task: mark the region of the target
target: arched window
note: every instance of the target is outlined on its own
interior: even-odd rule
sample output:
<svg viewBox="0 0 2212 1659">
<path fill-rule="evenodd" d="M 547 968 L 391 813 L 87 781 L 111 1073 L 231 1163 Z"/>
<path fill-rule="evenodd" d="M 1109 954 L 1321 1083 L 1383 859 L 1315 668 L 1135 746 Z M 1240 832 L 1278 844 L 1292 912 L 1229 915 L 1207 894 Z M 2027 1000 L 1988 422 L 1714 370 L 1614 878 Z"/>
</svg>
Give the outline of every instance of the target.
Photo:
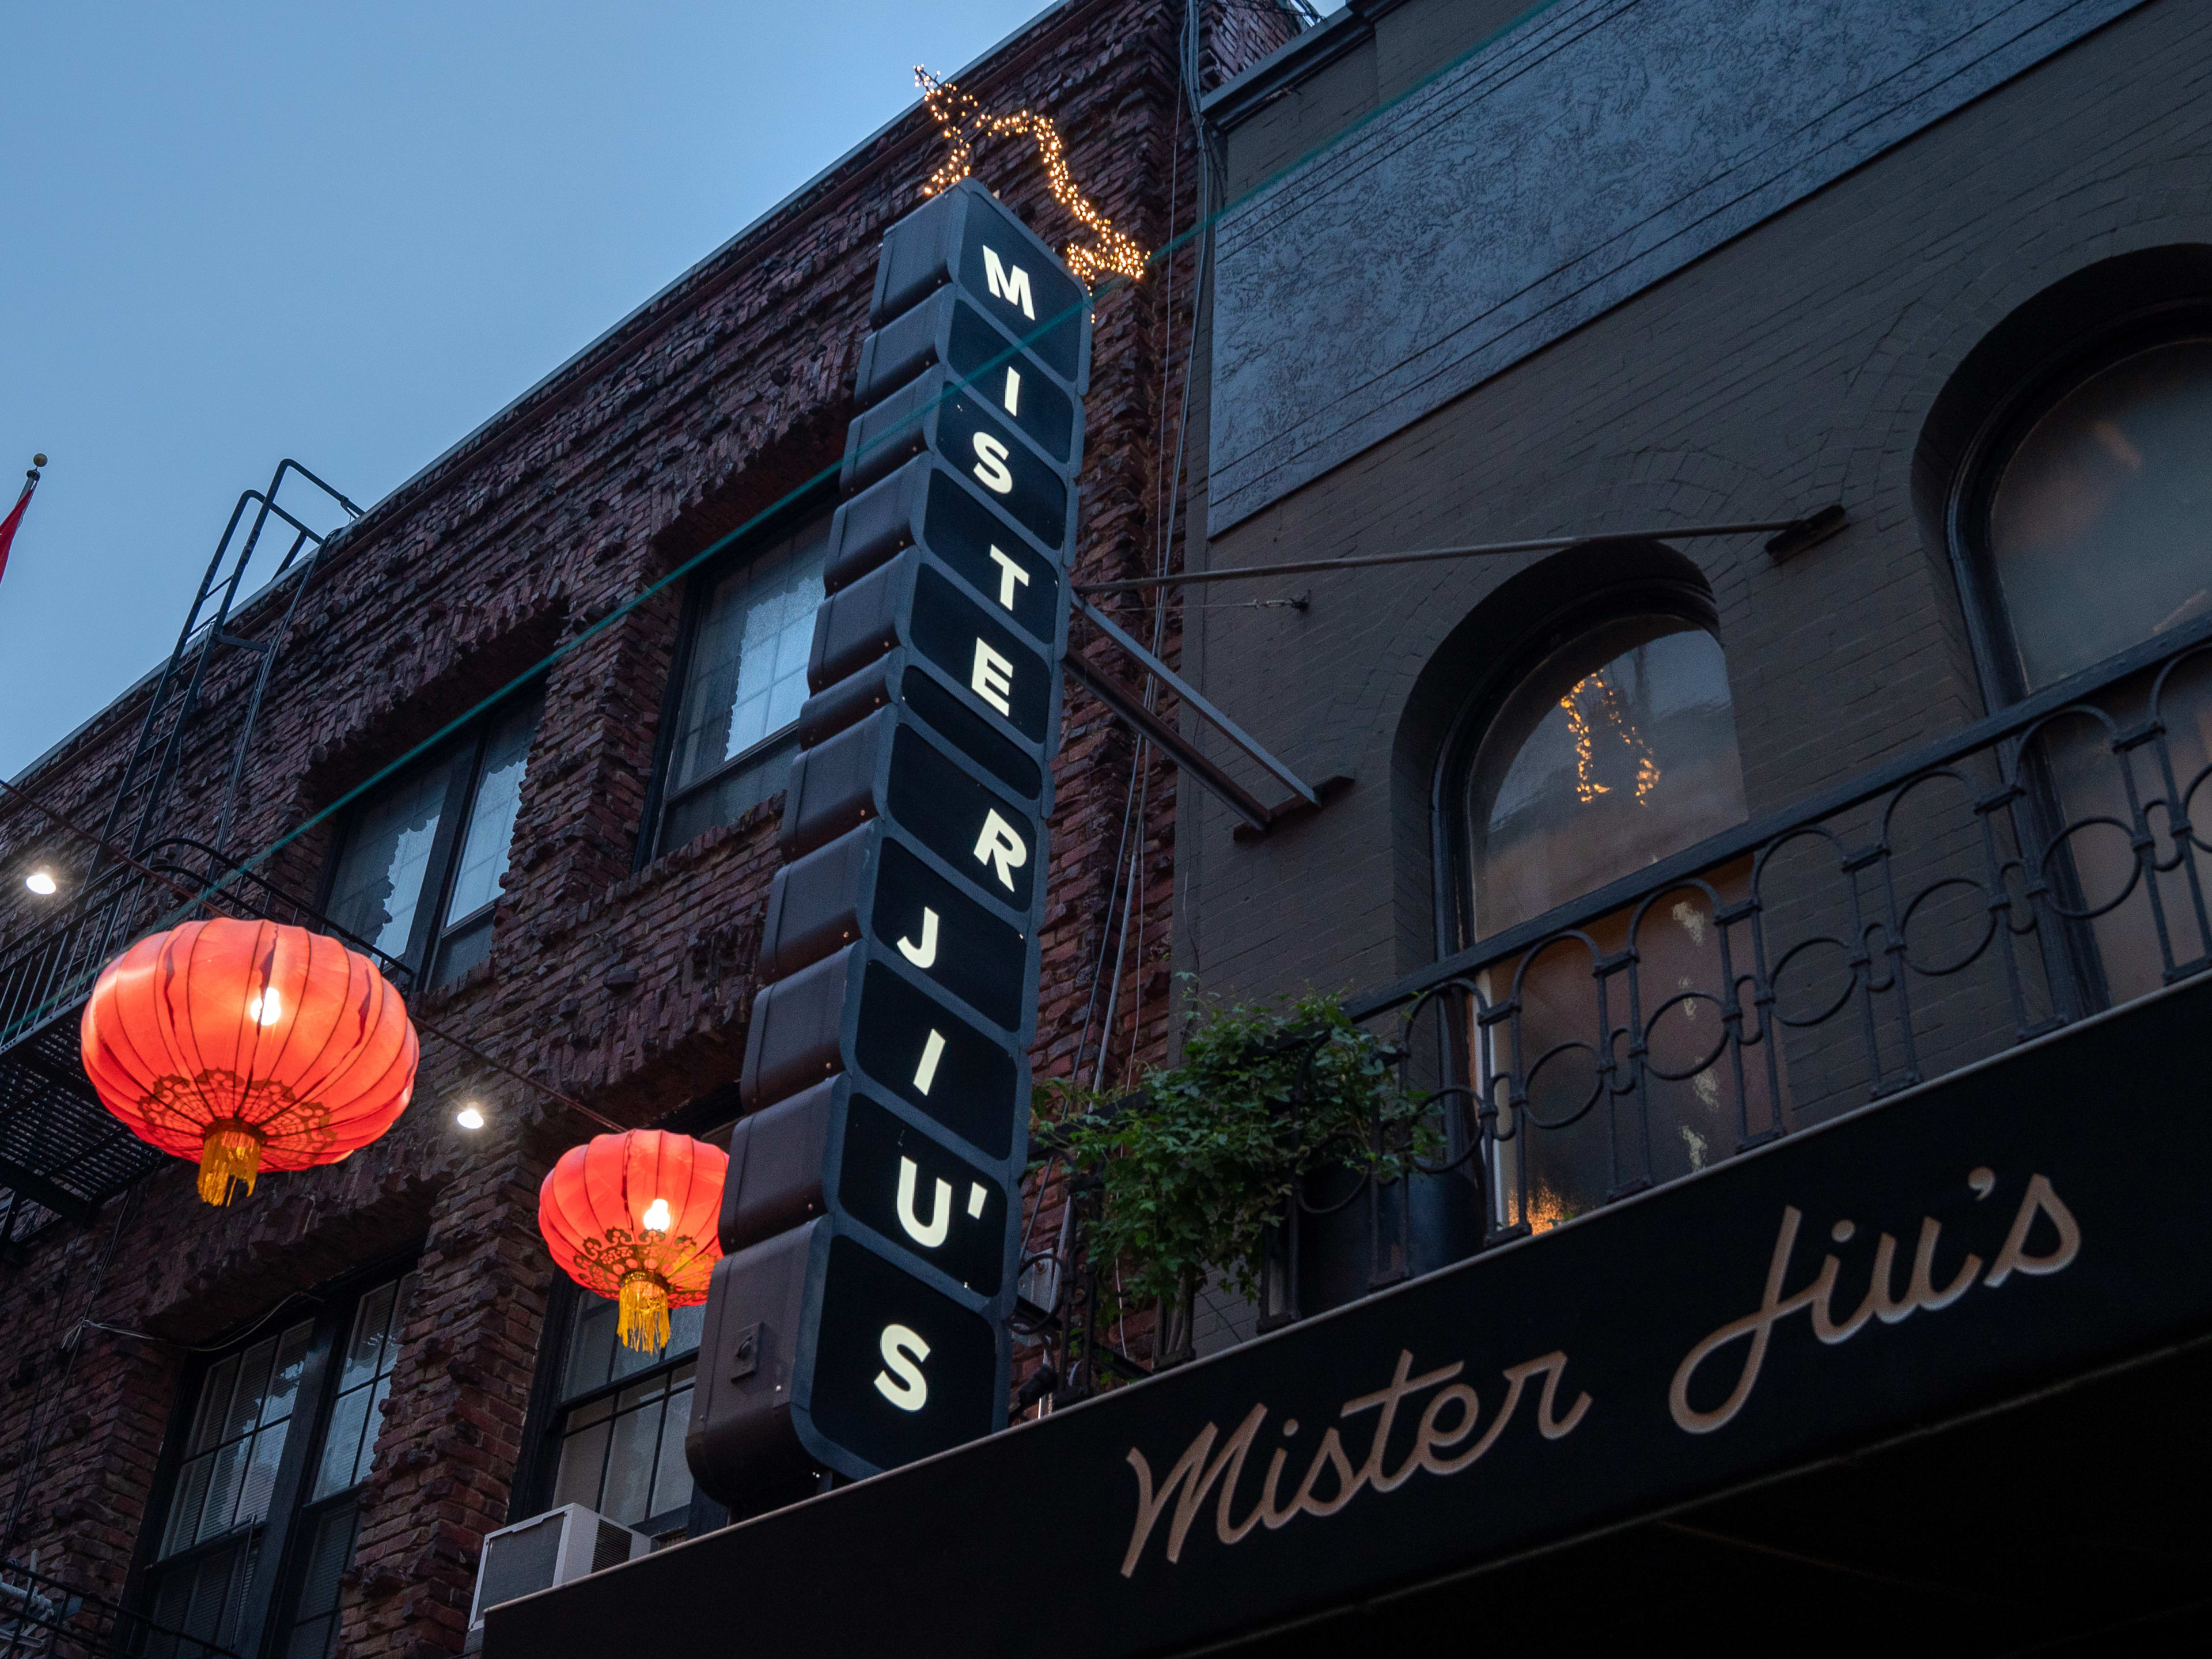
<svg viewBox="0 0 2212 1659">
<path fill-rule="evenodd" d="M 2057 393 L 2033 402 L 1988 464 L 1980 541 L 1999 605 L 1992 622 L 2013 697 L 2033 691 L 2212 611 L 2212 331 L 2142 345 L 2063 379 Z"/>
<path fill-rule="evenodd" d="M 1441 780 L 1443 862 L 1456 874 L 1456 949 L 1493 939 L 1744 822 L 1747 811 L 1727 668 L 1709 598 L 1687 581 L 1620 586 L 1566 611 L 1466 707 Z M 1746 896 L 1748 862 L 1740 858 L 1639 906 L 1581 917 L 1531 949 L 1503 957 L 1476 972 L 1462 1052 L 1486 1117 L 1489 1227 L 1543 1230 L 1644 1185 L 1693 1172 L 1776 1125 L 1771 1088 L 1729 1060 L 1723 1014 L 1730 987 L 1719 959 L 1718 911 Z"/>
<path fill-rule="evenodd" d="M 1597 621 L 1548 653 L 1510 692 L 1482 732 L 1468 771 L 1465 854 L 1470 940 L 1493 935 L 1743 821 L 1746 804 L 1725 662 L 1718 641 L 1702 622 L 1683 615 L 1648 611 Z"/>
<path fill-rule="evenodd" d="M 2010 379 L 1997 374 L 1978 435 L 1953 475 L 1950 529 L 1993 707 L 2016 702 L 2166 635 L 2180 643 L 2212 623 L 2212 303 L 2171 300 L 2127 316 L 2054 324 L 2033 303 L 1996 331 L 1978 355 L 2011 367 Z M 2056 921 L 2040 937 L 2054 1000 L 2080 1013 L 2154 991 L 2203 949 L 2197 908 L 2212 744 L 2212 656 L 2197 655 L 2160 680 L 2151 672 L 2099 686 L 2033 732 L 2023 757 L 2021 855 L 2052 886 Z M 2072 340 L 2052 356 L 2050 339 Z"/>
</svg>

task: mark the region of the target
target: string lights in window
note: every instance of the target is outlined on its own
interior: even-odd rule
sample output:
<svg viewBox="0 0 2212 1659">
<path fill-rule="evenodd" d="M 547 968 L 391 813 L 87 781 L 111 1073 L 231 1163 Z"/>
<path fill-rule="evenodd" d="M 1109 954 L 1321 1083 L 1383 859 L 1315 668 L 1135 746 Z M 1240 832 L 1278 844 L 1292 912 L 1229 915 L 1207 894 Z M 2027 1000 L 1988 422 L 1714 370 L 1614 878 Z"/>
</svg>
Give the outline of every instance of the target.
<svg viewBox="0 0 2212 1659">
<path fill-rule="evenodd" d="M 1054 198 L 1094 234 L 1095 243 L 1070 242 L 1061 252 L 1066 264 L 1091 288 L 1108 274 L 1140 280 L 1146 268 L 1146 254 L 1132 239 L 1116 228 L 1074 183 L 1066 162 L 1064 141 L 1048 117 L 1025 106 L 1011 113 L 988 113 L 975 97 L 916 65 L 915 72 L 925 104 L 951 152 L 922 187 L 925 196 L 933 196 L 971 174 L 975 143 L 982 137 L 1025 134 L 1034 141 Z"/>
<path fill-rule="evenodd" d="M 1608 726 L 1624 746 L 1638 756 L 1635 769 L 1635 799 L 1644 804 L 1662 775 L 1648 744 L 1622 707 L 1617 692 L 1600 671 L 1578 680 L 1560 700 L 1576 752 L 1577 799 L 1585 805 L 1612 789 L 1597 781 L 1593 726 L 1581 703 L 1586 693 L 1594 696 Z"/>
</svg>

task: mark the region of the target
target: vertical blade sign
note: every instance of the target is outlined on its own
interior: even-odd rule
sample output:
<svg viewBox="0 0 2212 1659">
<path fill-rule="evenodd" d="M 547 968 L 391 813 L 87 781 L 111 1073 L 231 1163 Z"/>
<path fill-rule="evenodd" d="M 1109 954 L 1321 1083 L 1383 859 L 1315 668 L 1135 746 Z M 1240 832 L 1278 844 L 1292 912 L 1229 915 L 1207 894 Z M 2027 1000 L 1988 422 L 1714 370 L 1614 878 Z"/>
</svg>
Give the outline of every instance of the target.
<svg viewBox="0 0 2212 1659">
<path fill-rule="evenodd" d="M 1004 1426 L 1027 1121 L 1049 814 L 1091 342 L 1089 295 L 1049 250 L 981 185 L 968 179 L 899 222 L 884 237 L 835 520 L 785 813 L 741 1085 L 747 1115 L 736 1128 L 685 1453 L 700 1486 L 743 1515 L 805 1495 L 822 1469 L 858 1478 L 948 1449 Z"/>
</svg>

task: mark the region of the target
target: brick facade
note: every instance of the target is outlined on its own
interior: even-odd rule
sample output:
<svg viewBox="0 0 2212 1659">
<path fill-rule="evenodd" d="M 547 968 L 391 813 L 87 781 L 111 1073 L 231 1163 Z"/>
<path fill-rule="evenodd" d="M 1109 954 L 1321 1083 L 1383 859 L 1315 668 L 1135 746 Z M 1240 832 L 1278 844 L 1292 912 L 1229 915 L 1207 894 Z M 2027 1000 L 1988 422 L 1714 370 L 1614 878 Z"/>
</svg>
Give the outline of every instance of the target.
<svg viewBox="0 0 2212 1659">
<path fill-rule="evenodd" d="M 643 1125 L 733 1086 L 742 1055 L 781 798 L 639 866 L 639 850 L 681 609 L 680 583 L 622 605 L 838 459 L 881 234 L 911 206 L 940 146 L 918 109 L 878 134 L 372 510 L 333 545 L 313 575 L 255 732 L 234 848 L 270 848 L 269 876 L 311 896 L 332 839 L 322 810 L 552 653 L 490 958 L 453 986 L 413 998 L 419 1017 L 612 1118 Z M 481 1536 L 508 1518 L 555 1272 L 535 1232 L 536 1188 L 550 1161 L 592 1126 L 446 1042 L 427 1037 L 415 1109 L 385 1139 L 333 1168 L 268 1179 L 249 1201 L 210 1210 L 178 1164 L 109 1201 L 89 1226 L 50 1225 L 0 1277 L 0 1490 L 10 1555 L 109 1597 L 125 1594 L 191 1346 L 218 1343 L 283 1302 L 378 1261 L 413 1259 L 422 1274 L 362 1504 L 338 1652 L 425 1656 L 460 1649 Z M 1145 769 L 1135 902 L 1123 896 L 1134 744 L 1092 701 L 1071 690 L 1058 786 L 1037 1056 L 1039 1075 L 1092 1069 L 1104 1041 L 1109 1079 L 1162 1043 L 1173 902 L 1174 774 Z M 1195 198 L 1193 123 L 1179 77 L 1182 8 L 1166 0 L 1069 0 L 961 80 L 989 106 L 1030 103 L 1060 123 L 1075 177 L 1114 222 L 1149 248 L 1190 229 Z M 1078 574 L 1090 580 L 1140 573 L 1175 553 L 1164 518 L 1177 447 L 1195 260 L 1187 251 L 1098 307 Z M 99 823 L 145 708 L 142 685 L 20 780 L 51 807 Z M 169 830 L 210 836 L 248 674 L 240 652 L 215 677 L 186 750 Z M 980 150 L 976 172 L 1053 242 L 1074 233 L 1030 155 L 1004 144 Z M 1240 4 L 1208 19 L 1203 53 L 1208 86 L 1288 37 L 1287 15 Z M 69 878 L 88 849 L 13 802 L 0 815 L 0 868 L 42 856 Z M 1093 980 L 1126 911 L 1128 939 L 1111 1031 Z M 492 1107 L 492 1127 L 469 1140 L 451 1127 L 451 1102 L 473 1092 Z M 0 921 L 10 936 L 35 921 L 19 891 Z"/>
</svg>

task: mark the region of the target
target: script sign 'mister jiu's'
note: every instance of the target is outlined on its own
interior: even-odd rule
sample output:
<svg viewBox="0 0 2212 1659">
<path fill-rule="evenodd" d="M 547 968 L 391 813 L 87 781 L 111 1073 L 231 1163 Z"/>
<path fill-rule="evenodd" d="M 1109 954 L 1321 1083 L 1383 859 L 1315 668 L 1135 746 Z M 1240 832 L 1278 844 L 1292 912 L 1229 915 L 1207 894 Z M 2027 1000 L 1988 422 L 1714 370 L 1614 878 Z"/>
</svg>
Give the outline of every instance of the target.
<svg viewBox="0 0 2212 1659">
<path fill-rule="evenodd" d="M 817 1468 L 863 1477 L 988 1434 L 1005 1423 L 1019 1182 L 1024 1159 L 1051 781 L 1091 343 L 1087 294 L 1048 250 L 981 186 L 967 180 L 902 221 L 884 238 L 833 529 L 785 816 L 741 1085 L 747 1115 L 736 1131 L 686 1453 L 702 1487 L 745 1511 L 803 1492 Z"/>
</svg>

